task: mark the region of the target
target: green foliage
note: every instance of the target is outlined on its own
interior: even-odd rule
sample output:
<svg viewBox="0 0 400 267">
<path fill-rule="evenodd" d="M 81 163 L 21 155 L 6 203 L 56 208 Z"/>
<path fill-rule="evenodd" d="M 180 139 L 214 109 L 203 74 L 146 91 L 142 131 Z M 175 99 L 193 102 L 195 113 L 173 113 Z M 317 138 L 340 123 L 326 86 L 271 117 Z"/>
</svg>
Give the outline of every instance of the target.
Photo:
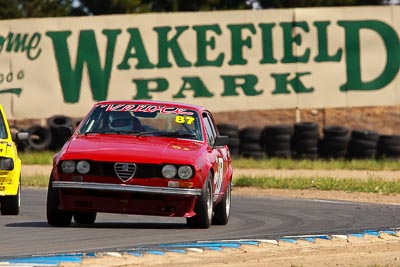
<svg viewBox="0 0 400 267">
<path fill-rule="evenodd" d="M 30 18 L 41 17 L 62 17 L 70 15 L 72 0 L 0 0 L 0 19 Z"/>
<path fill-rule="evenodd" d="M 33 164 L 42 165 L 51 165 L 53 156 L 55 153 L 51 151 L 41 151 L 35 152 L 31 151 L 27 151 L 25 152 L 21 152 L 18 154 L 21 161 L 23 165 L 35 165 Z"/>
<path fill-rule="evenodd" d="M 0 12 L 0 19 L 5 19 L 18 18 L 22 17 L 22 13 L 21 11 L 14 0 L 0 0 L 0 7 L 1 5 Z"/>
<path fill-rule="evenodd" d="M 246 4 L 246 0 L 200 0 L 196 1 L 178 0 L 81 0 L 82 6 L 73 8 L 72 5 L 72 0 L 0 0 L 0 19 L 28 18 L 39 17 L 53 17 L 76 16 L 119 14 L 125 14 L 155 12 L 190 12 L 201 11 L 224 10 L 233 10 L 250 9 L 251 7 Z M 324 6 L 348 6 L 371 5 L 381 5 L 382 0 L 295 0 L 258 0 L 264 9 L 275 8 L 315 7 Z"/>
<path fill-rule="evenodd" d="M 308 7 L 313 7 L 336 6 L 352 6 L 373 5 L 381 5 L 383 1 L 379 0 L 295 0 L 297 1 L 289 0 L 261 0 L 260 2 L 263 8 L 285 8 Z"/>
</svg>

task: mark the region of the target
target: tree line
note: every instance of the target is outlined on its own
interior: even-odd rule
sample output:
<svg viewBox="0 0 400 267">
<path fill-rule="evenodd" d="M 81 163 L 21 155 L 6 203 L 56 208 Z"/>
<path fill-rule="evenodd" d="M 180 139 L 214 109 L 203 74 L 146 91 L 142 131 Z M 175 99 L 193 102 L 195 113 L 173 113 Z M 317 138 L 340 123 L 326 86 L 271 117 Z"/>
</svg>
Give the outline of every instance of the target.
<svg viewBox="0 0 400 267">
<path fill-rule="evenodd" d="M 0 0 L 0 19 L 34 18 L 45 17 L 84 16 L 98 15 L 117 14 L 147 13 L 150 12 L 185 12 L 223 10 L 262 9 L 281 8 L 309 7 L 332 6 L 349 6 L 372 5 L 378 5 L 389 4 L 392 0 L 291 0 L 199 0 L 195 1 L 179 0 L 81 0 Z"/>
</svg>

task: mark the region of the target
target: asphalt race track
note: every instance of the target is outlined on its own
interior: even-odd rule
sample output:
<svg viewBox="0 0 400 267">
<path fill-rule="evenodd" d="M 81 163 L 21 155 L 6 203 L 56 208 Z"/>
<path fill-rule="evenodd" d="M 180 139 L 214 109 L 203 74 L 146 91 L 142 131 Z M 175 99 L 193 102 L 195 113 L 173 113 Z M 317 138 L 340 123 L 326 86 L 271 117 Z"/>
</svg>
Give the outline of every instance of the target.
<svg viewBox="0 0 400 267">
<path fill-rule="evenodd" d="M 121 248 L 121 249 L 148 245 L 205 240 L 219 240 L 249 238 L 275 238 L 291 235 L 326 234 L 344 234 L 364 230 L 376 230 L 394 228 L 398 228 L 400 224 L 400 206 L 316 200 L 306 200 L 272 197 L 245 197 L 232 195 L 232 211 L 229 223 L 225 226 L 213 226 L 209 229 L 192 230 L 186 227 L 185 219 L 141 216 L 106 214 L 98 214 L 95 225 L 85 226 L 74 224 L 67 228 L 57 228 L 48 226 L 45 213 L 46 189 L 22 189 L 22 208 L 19 216 L 0 216 L 0 239 L 2 243 L 0 251 L 0 260 L 12 257 L 19 257 L 40 254 L 72 252 L 93 252 Z"/>
</svg>

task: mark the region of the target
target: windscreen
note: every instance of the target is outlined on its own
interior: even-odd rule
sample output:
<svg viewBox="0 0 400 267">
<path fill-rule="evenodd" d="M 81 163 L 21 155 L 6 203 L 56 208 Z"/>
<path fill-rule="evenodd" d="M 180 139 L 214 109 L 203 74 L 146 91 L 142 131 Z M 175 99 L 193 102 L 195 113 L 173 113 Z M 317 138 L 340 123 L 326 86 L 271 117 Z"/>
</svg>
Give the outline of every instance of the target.
<svg viewBox="0 0 400 267">
<path fill-rule="evenodd" d="M 88 115 L 82 124 L 79 130 L 80 134 L 98 133 L 109 134 L 122 134 L 145 135 L 149 135 L 176 138 L 192 139 L 194 140 L 203 141 L 201 122 L 198 114 L 195 110 L 170 106 L 155 105 L 111 104 L 105 105 L 97 105 Z"/>
</svg>

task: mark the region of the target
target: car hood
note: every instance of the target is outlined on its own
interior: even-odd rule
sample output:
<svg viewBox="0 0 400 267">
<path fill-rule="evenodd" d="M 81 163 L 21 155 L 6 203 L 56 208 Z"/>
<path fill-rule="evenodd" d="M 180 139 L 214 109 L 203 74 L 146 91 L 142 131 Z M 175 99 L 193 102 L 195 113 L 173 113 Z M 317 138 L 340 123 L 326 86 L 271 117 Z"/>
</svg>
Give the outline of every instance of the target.
<svg viewBox="0 0 400 267">
<path fill-rule="evenodd" d="M 171 138 L 165 138 L 145 136 L 109 135 L 96 134 L 94 135 L 84 135 L 73 137 L 64 152 L 63 158 L 68 159 L 86 159 L 100 161 L 139 162 L 158 163 L 169 162 L 184 163 L 191 162 L 204 144 L 201 142 L 196 141 Z"/>
</svg>

